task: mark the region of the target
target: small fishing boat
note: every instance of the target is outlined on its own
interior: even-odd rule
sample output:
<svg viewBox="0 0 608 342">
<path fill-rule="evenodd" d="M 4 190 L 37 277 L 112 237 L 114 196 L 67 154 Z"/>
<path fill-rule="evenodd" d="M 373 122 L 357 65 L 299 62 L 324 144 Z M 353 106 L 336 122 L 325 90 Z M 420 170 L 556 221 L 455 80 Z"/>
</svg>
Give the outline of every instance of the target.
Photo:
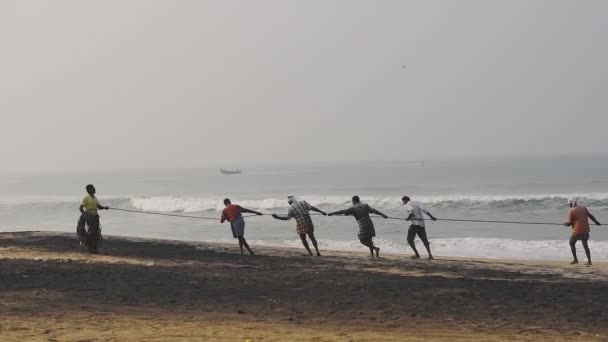
<svg viewBox="0 0 608 342">
<path fill-rule="evenodd" d="M 242 174 L 243 172 L 243 171 L 238 169 L 234 170 L 227 170 L 220 168 L 220 172 L 225 175 L 231 175 Z"/>
</svg>

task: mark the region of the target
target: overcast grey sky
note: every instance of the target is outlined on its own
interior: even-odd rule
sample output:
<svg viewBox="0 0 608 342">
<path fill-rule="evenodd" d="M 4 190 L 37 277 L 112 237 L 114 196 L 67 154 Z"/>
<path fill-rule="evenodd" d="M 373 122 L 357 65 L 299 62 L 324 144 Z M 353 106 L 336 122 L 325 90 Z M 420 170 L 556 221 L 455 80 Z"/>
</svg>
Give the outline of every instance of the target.
<svg viewBox="0 0 608 342">
<path fill-rule="evenodd" d="M 160 167 L 302 161 L 390 159 L 499 155 L 531 155 L 605 152 L 608 123 L 608 0 L 568 1 L 448 1 L 283 1 L 122 1 L 0 1 L 0 156 L 3 170 L 44 170 L 51 169 Z"/>
</svg>

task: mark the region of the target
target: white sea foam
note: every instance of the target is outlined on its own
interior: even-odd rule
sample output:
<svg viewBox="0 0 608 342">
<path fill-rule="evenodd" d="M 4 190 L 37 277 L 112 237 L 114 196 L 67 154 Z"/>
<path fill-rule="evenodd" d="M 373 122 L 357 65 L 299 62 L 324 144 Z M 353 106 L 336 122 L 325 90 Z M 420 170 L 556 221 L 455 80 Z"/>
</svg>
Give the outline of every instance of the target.
<svg viewBox="0 0 608 342">
<path fill-rule="evenodd" d="M 564 208 L 569 197 L 576 196 L 580 198 L 582 204 L 595 208 L 608 208 L 608 193 L 588 193 L 586 194 L 542 194 L 520 195 L 470 195 L 464 194 L 436 196 L 421 196 L 414 199 L 430 206 L 442 208 L 469 208 L 473 206 L 482 208 L 486 207 L 502 209 L 527 207 L 529 211 L 556 208 Z M 130 203 L 135 209 L 160 212 L 191 212 L 220 211 L 223 207 L 223 198 L 215 197 L 189 197 L 159 196 L 157 197 L 130 197 Z M 254 210 L 261 210 L 286 209 L 288 205 L 286 198 L 269 197 L 262 198 L 234 199 L 235 203 Z M 307 200 L 311 205 L 322 207 L 329 210 L 346 207 L 350 204 L 350 196 L 335 196 L 305 195 L 300 198 Z M 397 209 L 401 207 L 400 197 L 374 196 L 362 196 L 362 200 L 376 208 Z"/>
<path fill-rule="evenodd" d="M 524 206 L 531 210 L 558 208 L 562 209 L 566 206 L 568 198 L 575 196 L 580 199 L 581 204 L 594 208 L 608 209 L 608 193 L 590 193 L 566 194 L 488 195 L 468 194 L 454 194 L 414 197 L 413 199 L 429 206 L 441 208 L 469 208 L 473 207 L 497 209 L 515 208 Z M 223 197 L 209 196 L 101 196 L 99 200 L 110 205 L 128 205 L 135 209 L 148 211 L 165 212 L 190 212 L 221 211 L 223 207 Z M 80 202 L 81 197 L 69 196 L 21 196 L 17 197 L 1 196 L 0 205 L 16 205 L 66 203 Z M 234 202 L 246 207 L 257 210 L 288 209 L 287 198 L 275 197 L 250 198 L 233 198 Z M 349 205 L 351 200 L 350 196 L 303 195 L 299 198 L 306 200 L 312 205 L 332 209 L 343 208 Z M 397 209 L 401 207 L 401 201 L 399 196 L 360 196 L 363 201 L 377 208 Z"/>
<path fill-rule="evenodd" d="M 571 253 L 567 240 L 524 241 L 520 240 L 493 238 L 449 238 L 445 239 L 430 239 L 433 253 L 438 256 L 466 257 L 475 258 L 529 260 L 571 260 Z M 321 249 L 332 250 L 365 252 L 367 247 L 362 246 L 359 241 L 340 241 L 319 239 L 319 245 Z M 375 244 L 382 248 L 382 252 L 394 254 L 413 254 L 405 240 L 393 240 L 375 239 Z M 608 261 L 608 241 L 599 241 L 589 240 L 593 261 Z M 300 239 L 274 241 L 266 240 L 250 240 L 251 246 L 301 247 Z M 578 249 L 579 260 L 587 260 L 579 242 Z M 417 247 L 420 253 L 425 254 L 426 252 L 423 245 L 417 240 Z M 219 242 L 229 242 L 224 240 Z"/>
</svg>

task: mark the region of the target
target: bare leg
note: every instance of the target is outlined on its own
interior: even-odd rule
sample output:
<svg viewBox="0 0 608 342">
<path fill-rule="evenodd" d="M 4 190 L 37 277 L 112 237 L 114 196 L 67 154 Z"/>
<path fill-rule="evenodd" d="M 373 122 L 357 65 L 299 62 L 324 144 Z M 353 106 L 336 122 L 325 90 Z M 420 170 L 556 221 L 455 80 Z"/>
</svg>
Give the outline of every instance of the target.
<svg viewBox="0 0 608 342">
<path fill-rule="evenodd" d="M 424 244 L 426 249 L 428 253 L 428 258 L 429 260 L 433 260 L 434 258 L 431 252 L 430 248 L 430 244 L 428 242 Z"/>
<path fill-rule="evenodd" d="M 426 231 L 424 228 L 420 230 L 417 233 L 424 245 L 428 253 L 428 258 L 429 260 L 433 260 L 434 259 L 431 252 L 430 248 L 430 244 L 427 237 Z M 413 240 L 412 243 L 413 245 Z"/>
<path fill-rule="evenodd" d="M 243 244 L 242 239 L 240 238 L 238 238 L 239 246 L 241 254 L 242 255 L 244 255 Z"/>
<path fill-rule="evenodd" d="M 312 232 L 308 234 L 313 245 L 316 251 L 318 257 L 322 255 L 320 254 L 317 241 L 313 233 Z"/>
<path fill-rule="evenodd" d="M 569 264 L 577 264 L 578 262 L 577 256 L 576 253 L 576 241 L 578 240 L 572 239 L 571 238 L 570 243 L 571 250 L 573 257 L 573 261 Z"/>
<path fill-rule="evenodd" d="M 239 236 L 239 242 L 241 246 L 241 253 L 243 254 L 242 248 L 243 246 L 247 249 L 250 254 L 250 255 L 254 255 L 253 251 L 251 249 L 243 236 Z"/>
<path fill-rule="evenodd" d="M 414 252 L 416 254 L 411 257 L 413 259 L 420 259 L 420 256 L 417 250 L 413 239 L 409 239 L 411 240 L 408 240 L 408 243 Z"/>
<path fill-rule="evenodd" d="M 309 254 L 311 257 L 312 255 L 312 253 L 309 247 L 308 243 L 306 239 L 306 234 L 300 234 L 300 237 L 303 245 Z"/>
<path fill-rule="evenodd" d="M 591 259 L 590 250 L 588 246 L 588 240 L 584 239 L 583 238 L 582 243 L 587 257 L 588 263 L 587 261 L 586 265 L 592 265 Z"/>
<path fill-rule="evenodd" d="M 364 240 L 360 240 L 361 243 L 366 246 L 370 249 L 370 256 L 373 257 L 374 257 L 374 251 L 376 252 L 376 256 L 378 257 L 380 248 L 374 246 L 371 238 Z"/>
</svg>

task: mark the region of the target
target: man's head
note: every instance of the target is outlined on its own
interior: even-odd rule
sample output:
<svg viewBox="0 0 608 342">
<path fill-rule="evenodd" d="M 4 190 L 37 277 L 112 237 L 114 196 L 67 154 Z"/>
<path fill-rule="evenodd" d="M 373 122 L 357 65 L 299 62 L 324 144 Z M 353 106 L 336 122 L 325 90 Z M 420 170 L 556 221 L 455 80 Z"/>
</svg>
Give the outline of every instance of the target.
<svg viewBox="0 0 608 342">
<path fill-rule="evenodd" d="M 289 196 L 288 198 L 288 202 L 290 205 L 294 203 L 295 201 L 296 203 L 296 198 L 293 196 Z"/>
<path fill-rule="evenodd" d="M 355 204 L 360 203 L 360 199 L 359 196 L 356 195 L 352 197 L 352 203 Z"/>
<path fill-rule="evenodd" d="M 410 198 L 408 196 L 404 196 L 403 195 L 402 200 L 403 205 L 408 205 L 406 204 L 410 202 Z"/>
<path fill-rule="evenodd" d="M 231 200 L 227 198 L 223 200 L 223 202 L 225 206 L 227 206 L 231 205 Z"/>
<path fill-rule="evenodd" d="M 578 199 L 575 197 L 571 197 L 568 201 L 569 207 L 572 208 L 577 206 L 578 204 Z"/>
<path fill-rule="evenodd" d="M 90 184 L 86 186 L 86 190 L 88 194 L 92 196 L 95 195 L 96 191 L 95 187 L 91 184 Z"/>
</svg>

